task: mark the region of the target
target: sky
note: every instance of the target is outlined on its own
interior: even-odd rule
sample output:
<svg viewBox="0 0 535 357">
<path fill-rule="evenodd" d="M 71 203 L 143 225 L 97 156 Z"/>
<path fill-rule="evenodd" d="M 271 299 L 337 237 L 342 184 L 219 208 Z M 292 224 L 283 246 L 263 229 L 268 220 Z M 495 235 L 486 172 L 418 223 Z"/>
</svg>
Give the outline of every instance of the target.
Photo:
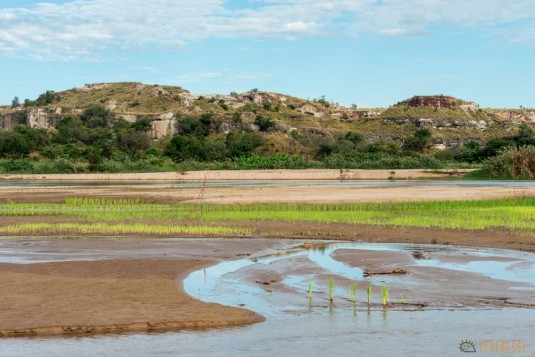
<svg viewBox="0 0 535 357">
<path fill-rule="evenodd" d="M 244 92 L 254 88 L 311 99 L 322 97 L 347 106 L 355 104 L 359 107 L 386 107 L 415 95 L 442 94 L 476 102 L 483 107 L 508 108 L 535 107 L 535 0 L 226 0 L 1 0 L 0 5 L 0 104 L 10 104 L 14 97 L 34 99 L 47 90 L 62 91 L 89 83 L 130 81 L 164 85 L 178 85 L 196 94 Z"/>
</svg>

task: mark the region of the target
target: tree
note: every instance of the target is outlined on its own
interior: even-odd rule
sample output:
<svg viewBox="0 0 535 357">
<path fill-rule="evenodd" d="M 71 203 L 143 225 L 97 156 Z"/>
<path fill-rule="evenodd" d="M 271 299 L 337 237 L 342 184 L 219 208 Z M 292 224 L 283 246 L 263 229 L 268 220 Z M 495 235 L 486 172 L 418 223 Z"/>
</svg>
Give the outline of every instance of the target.
<svg viewBox="0 0 535 357">
<path fill-rule="evenodd" d="M 213 113 L 209 112 L 210 113 L 204 113 L 200 116 L 199 120 L 200 124 L 200 130 L 201 128 L 203 136 L 208 136 L 211 128 L 212 123 L 212 119 Z"/>
<path fill-rule="evenodd" d="M 244 131 L 236 131 L 228 133 L 226 140 L 226 148 L 227 154 L 226 156 L 231 158 L 234 157 L 247 156 L 251 154 L 255 149 L 264 143 L 264 141 L 262 137 L 256 134 L 250 132 Z"/>
<path fill-rule="evenodd" d="M 152 127 L 151 121 L 145 118 L 141 118 L 143 119 L 138 120 L 130 125 L 130 129 L 131 128 L 136 131 L 141 132 L 145 132 L 149 131 Z"/>
<path fill-rule="evenodd" d="M 122 151 L 129 155 L 133 159 L 139 159 L 144 156 L 145 152 L 149 147 L 149 139 L 146 133 L 143 131 L 132 129 L 120 131 L 117 136 L 117 147 Z"/>
<path fill-rule="evenodd" d="M 196 133 L 201 132 L 200 127 L 200 122 L 191 116 L 189 115 L 184 115 L 177 120 L 177 130 L 178 134 L 185 135 L 192 135 Z"/>
<path fill-rule="evenodd" d="M 106 128 L 111 126 L 112 121 L 115 119 L 115 115 L 110 111 L 99 105 L 91 105 L 82 113 L 81 118 L 82 122 L 86 127 L 93 128 L 102 127 Z"/>
<path fill-rule="evenodd" d="M 56 126 L 57 132 L 55 136 L 54 141 L 60 144 L 72 144 L 76 143 L 81 139 L 84 129 L 80 120 L 69 116 L 67 116 L 59 121 Z"/>
<path fill-rule="evenodd" d="M 191 135 L 183 135 L 175 134 L 169 143 L 166 147 L 165 151 L 165 155 L 170 156 L 175 162 L 179 162 L 187 160 L 192 159 L 200 161 L 204 161 L 206 158 L 205 152 L 203 146 L 203 142 L 204 138 Z"/>
<path fill-rule="evenodd" d="M 529 145 L 535 145 L 535 133 L 533 129 L 528 124 L 524 123 L 520 125 L 519 129 L 519 133 L 515 140 L 518 146 Z"/>
<path fill-rule="evenodd" d="M 430 143 L 432 134 L 428 129 L 422 129 L 417 129 L 412 136 L 410 136 L 405 139 L 404 146 L 407 150 L 416 151 L 422 151 L 428 147 Z"/>
<path fill-rule="evenodd" d="M 20 104 L 19 98 L 16 96 L 15 96 L 12 101 L 11 107 L 13 108 L 19 106 Z"/>
<path fill-rule="evenodd" d="M 14 131 L 4 131 L 0 133 L 0 157 L 9 158 L 11 159 L 22 158 L 28 155 L 32 151 L 33 147 L 32 142 L 26 137 L 22 134 L 18 132 Z"/>
<path fill-rule="evenodd" d="M 54 100 L 58 98 L 55 93 L 55 92 L 51 90 L 47 90 L 45 93 L 40 94 L 37 100 L 36 99 L 36 104 L 40 106 L 50 104 L 54 102 Z"/>
</svg>

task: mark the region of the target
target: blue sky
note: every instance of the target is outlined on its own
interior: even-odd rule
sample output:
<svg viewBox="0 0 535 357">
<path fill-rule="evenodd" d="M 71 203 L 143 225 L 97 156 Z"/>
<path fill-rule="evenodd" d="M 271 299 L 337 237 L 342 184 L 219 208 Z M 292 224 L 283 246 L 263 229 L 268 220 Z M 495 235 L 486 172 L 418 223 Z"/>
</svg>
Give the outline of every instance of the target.
<svg viewBox="0 0 535 357">
<path fill-rule="evenodd" d="M 136 81 L 152 84 L 178 85 L 195 93 L 217 93 L 242 92 L 255 88 L 307 98 L 316 98 L 322 96 L 344 105 L 356 104 L 360 107 L 384 107 L 414 95 L 445 94 L 476 102 L 485 107 L 535 107 L 535 1 L 531 0 L 315 0 L 152 0 L 93 0 L 49 1 L 1 0 L 0 8 L 0 103 L 9 104 L 14 96 L 33 99 L 46 90 L 59 91 L 97 82 Z"/>
</svg>

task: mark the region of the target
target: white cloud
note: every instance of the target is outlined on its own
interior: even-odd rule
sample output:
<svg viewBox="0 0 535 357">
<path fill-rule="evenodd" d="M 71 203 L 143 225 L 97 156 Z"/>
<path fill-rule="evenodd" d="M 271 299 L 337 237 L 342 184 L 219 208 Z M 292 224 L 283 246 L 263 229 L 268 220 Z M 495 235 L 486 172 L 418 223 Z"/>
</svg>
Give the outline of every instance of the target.
<svg viewBox="0 0 535 357">
<path fill-rule="evenodd" d="M 429 33 L 434 25 L 480 31 L 499 36 L 518 42 L 535 43 L 535 1 L 531 0 L 381 0 L 251 0 L 248 7 L 237 9 L 225 8 L 226 0 L 151 0 L 70 0 L 58 4 L 46 2 L 25 8 L 0 8 L 0 50 L 6 54 L 15 54 L 45 58 L 68 57 L 95 57 L 95 52 L 112 48 L 137 48 L 150 46 L 175 48 L 200 39 L 214 38 L 295 39 L 306 37 L 326 36 L 335 34 L 354 35 L 369 33 L 385 36 L 419 36 Z"/>
</svg>

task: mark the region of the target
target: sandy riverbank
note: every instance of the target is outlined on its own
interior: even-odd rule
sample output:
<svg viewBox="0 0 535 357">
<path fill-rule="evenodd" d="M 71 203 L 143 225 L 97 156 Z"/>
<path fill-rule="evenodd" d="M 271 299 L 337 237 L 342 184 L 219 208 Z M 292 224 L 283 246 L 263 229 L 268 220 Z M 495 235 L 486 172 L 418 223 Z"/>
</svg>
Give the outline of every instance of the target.
<svg viewBox="0 0 535 357">
<path fill-rule="evenodd" d="M 17 259 L 34 259 L 38 256 L 50 261 L 60 261 L 30 264 L 0 264 L 0 284 L 2 291 L 0 302 L 0 337 L 25 336 L 173 330 L 188 328 L 222 327 L 248 324 L 263 321 L 263 317 L 249 310 L 203 303 L 188 296 L 182 289 L 182 281 L 190 272 L 215 263 L 220 260 L 229 260 L 274 246 L 281 246 L 280 243 L 258 240 L 239 242 L 214 241 L 205 243 L 196 241 L 169 242 L 163 247 L 157 242 L 68 240 L 64 241 L 3 241 L 0 248 L 22 252 Z M 84 261 L 61 261 L 64 259 L 76 259 Z"/>
<path fill-rule="evenodd" d="M 0 175 L 0 180 L 11 180 L 78 181 L 181 181 L 189 182 L 214 181 L 236 181 L 251 180 L 255 181 L 268 180 L 376 180 L 399 179 L 431 179 L 459 177 L 474 170 L 461 169 L 449 170 L 424 170 L 420 169 L 400 170 L 363 170 L 319 169 L 309 169 L 305 170 L 225 170 L 146 173 L 108 174 L 104 173 L 78 174 L 31 174 L 27 175 L 9 174 Z"/>
</svg>

